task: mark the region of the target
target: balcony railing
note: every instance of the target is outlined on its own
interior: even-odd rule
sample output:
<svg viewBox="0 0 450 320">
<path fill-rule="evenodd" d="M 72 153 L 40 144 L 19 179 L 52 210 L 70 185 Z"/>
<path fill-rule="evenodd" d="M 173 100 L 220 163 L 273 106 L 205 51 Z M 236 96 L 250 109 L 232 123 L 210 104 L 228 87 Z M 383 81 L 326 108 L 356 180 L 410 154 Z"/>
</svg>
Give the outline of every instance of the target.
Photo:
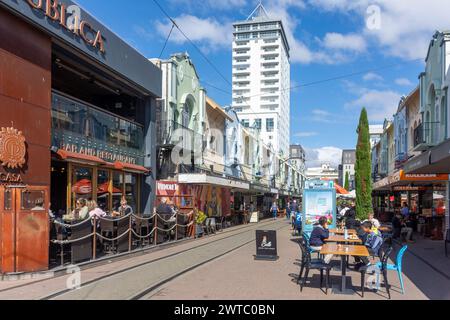
<svg viewBox="0 0 450 320">
<path fill-rule="evenodd" d="M 195 150 L 194 148 L 200 143 L 203 147 L 204 141 L 204 137 L 200 134 L 191 129 L 176 122 L 172 120 L 163 120 L 157 122 L 157 145 L 161 147 L 162 146 L 173 146 L 182 144 L 183 148 L 189 149 L 189 146 L 191 150 Z"/>
<path fill-rule="evenodd" d="M 426 122 L 428 123 L 420 124 L 414 131 L 414 147 L 416 148 L 422 146 L 432 146 L 438 144 L 439 140 L 440 128 L 440 122 Z"/>
</svg>

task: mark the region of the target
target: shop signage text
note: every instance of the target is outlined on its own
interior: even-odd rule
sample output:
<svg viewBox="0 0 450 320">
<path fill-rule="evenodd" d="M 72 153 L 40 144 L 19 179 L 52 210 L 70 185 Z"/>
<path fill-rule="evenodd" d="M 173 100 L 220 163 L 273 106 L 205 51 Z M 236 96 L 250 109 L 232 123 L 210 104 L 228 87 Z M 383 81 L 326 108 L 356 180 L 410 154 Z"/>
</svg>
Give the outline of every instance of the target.
<svg viewBox="0 0 450 320">
<path fill-rule="evenodd" d="M 0 184 L 6 185 L 11 184 L 22 184 L 23 182 L 23 180 L 20 174 L 10 173 L 6 173 L 0 172 Z"/>
<path fill-rule="evenodd" d="M 96 30 L 85 20 L 81 18 L 80 10 L 68 10 L 69 8 L 63 3 L 58 0 L 22 0 L 27 2 L 34 9 L 43 11 L 46 17 L 51 20 L 58 23 L 62 27 L 80 37 L 89 45 L 97 49 L 102 53 L 105 53 L 105 48 L 104 39 L 100 30 Z"/>
<path fill-rule="evenodd" d="M 129 156 L 114 153 L 102 150 L 80 146 L 73 144 L 63 144 L 61 148 L 66 151 L 74 153 L 97 157 L 103 160 L 113 162 L 117 161 L 126 163 L 131 164 L 137 164 L 137 159 Z"/>
</svg>

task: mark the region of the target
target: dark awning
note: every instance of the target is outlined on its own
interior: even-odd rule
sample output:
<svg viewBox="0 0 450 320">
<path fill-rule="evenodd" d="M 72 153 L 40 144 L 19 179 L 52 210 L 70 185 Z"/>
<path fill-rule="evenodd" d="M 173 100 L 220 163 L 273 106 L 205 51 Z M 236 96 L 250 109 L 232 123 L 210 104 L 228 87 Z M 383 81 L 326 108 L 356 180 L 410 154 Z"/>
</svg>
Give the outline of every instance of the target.
<svg viewBox="0 0 450 320">
<path fill-rule="evenodd" d="M 430 166 L 431 162 L 431 151 L 426 151 L 420 155 L 415 157 L 411 159 L 404 165 L 403 169 L 407 174 L 414 173 L 431 173 L 425 170 Z"/>
<path fill-rule="evenodd" d="M 450 174 L 450 138 L 439 145 L 412 159 L 405 164 L 404 169 L 405 173 L 426 174 Z"/>
</svg>

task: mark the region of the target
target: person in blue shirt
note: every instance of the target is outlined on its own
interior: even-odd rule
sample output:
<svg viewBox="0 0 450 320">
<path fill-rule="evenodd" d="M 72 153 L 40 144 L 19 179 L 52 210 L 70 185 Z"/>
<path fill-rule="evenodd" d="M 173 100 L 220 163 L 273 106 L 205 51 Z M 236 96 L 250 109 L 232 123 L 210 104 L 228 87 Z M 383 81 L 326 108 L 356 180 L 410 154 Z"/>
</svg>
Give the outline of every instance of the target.
<svg viewBox="0 0 450 320">
<path fill-rule="evenodd" d="M 273 220 L 276 220 L 277 219 L 278 211 L 278 206 L 276 202 L 273 202 L 273 204 L 271 208 L 271 211 L 273 216 Z"/>
<path fill-rule="evenodd" d="M 410 214 L 410 211 L 408 206 L 406 202 L 404 202 L 401 210 L 401 213 L 404 218 L 408 218 Z"/>
<path fill-rule="evenodd" d="M 371 222 L 367 221 L 360 226 L 364 232 L 364 237 L 362 237 L 364 244 L 368 249 L 370 256 L 378 256 L 381 248 L 383 244 L 383 240 L 381 236 L 373 231 L 373 226 Z M 370 261 L 368 257 L 361 257 L 356 261 L 360 261 L 356 266 L 356 271 L 363 266 L 370 266 Z"/>
<path fill-rule="evenodd" d="M 310 248 L 316 251 L 320 251 L 325 243 L 325 240 L 328 239 L 330 234 L 328 228 L 328 219 L 325 217 L 321 217 L 319 220 L 318 224 L 313 230 L 310 236 Z M 333 255 L 326 255 L 324 259 L 325 263 L 329 263 L 333 257 Z"/>
</svg>

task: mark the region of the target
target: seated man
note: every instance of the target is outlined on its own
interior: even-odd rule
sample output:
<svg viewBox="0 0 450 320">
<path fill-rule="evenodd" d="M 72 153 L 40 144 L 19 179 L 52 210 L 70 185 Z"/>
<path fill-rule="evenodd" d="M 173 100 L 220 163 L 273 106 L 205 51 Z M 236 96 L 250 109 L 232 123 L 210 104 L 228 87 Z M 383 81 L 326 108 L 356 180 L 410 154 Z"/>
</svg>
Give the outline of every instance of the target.
<svg viewBox="0 0 450 320">
<path fill-rule="evenodd" d="M 383 240 L 378 234 L 373 231 L 373 226 L 371 222 L 366 221 L 362 224 L 361 228 L 366 234 L 364 241 L 364 245 L 368 248 L 369 254 L 373 256 L 378 256 L 380 249 L 383 244 Z M 359 270 L 362 266 L 366 266 L 370 265 L 369 257 L 362 257 L 356 260 L 362 261 L 355 266 L 356 270 Z"/>
<path fill-rule="evenodd" d="M 414 241 L 412 239 L 413 232 L 413 228 L 408 225 L 409 217 L 402 220 L 401 221 L 401 229 L 400 233 L 405 236 L 406 241 L 410 243 L 414 243 Z"/>
<path fill-rule="evenodd" d="M 328 221 L 326 217 L 322 217 L 319 219 L 319 223 L 313 230 L 310 237 L 310 248 L 316 251 L 320 251 L 325 243 L 325 240 L 329 238 Z M 325 263 L 329 263 L 333 257 L 333 255 L 326 255 L 324 259 Z"/>
</svg>

